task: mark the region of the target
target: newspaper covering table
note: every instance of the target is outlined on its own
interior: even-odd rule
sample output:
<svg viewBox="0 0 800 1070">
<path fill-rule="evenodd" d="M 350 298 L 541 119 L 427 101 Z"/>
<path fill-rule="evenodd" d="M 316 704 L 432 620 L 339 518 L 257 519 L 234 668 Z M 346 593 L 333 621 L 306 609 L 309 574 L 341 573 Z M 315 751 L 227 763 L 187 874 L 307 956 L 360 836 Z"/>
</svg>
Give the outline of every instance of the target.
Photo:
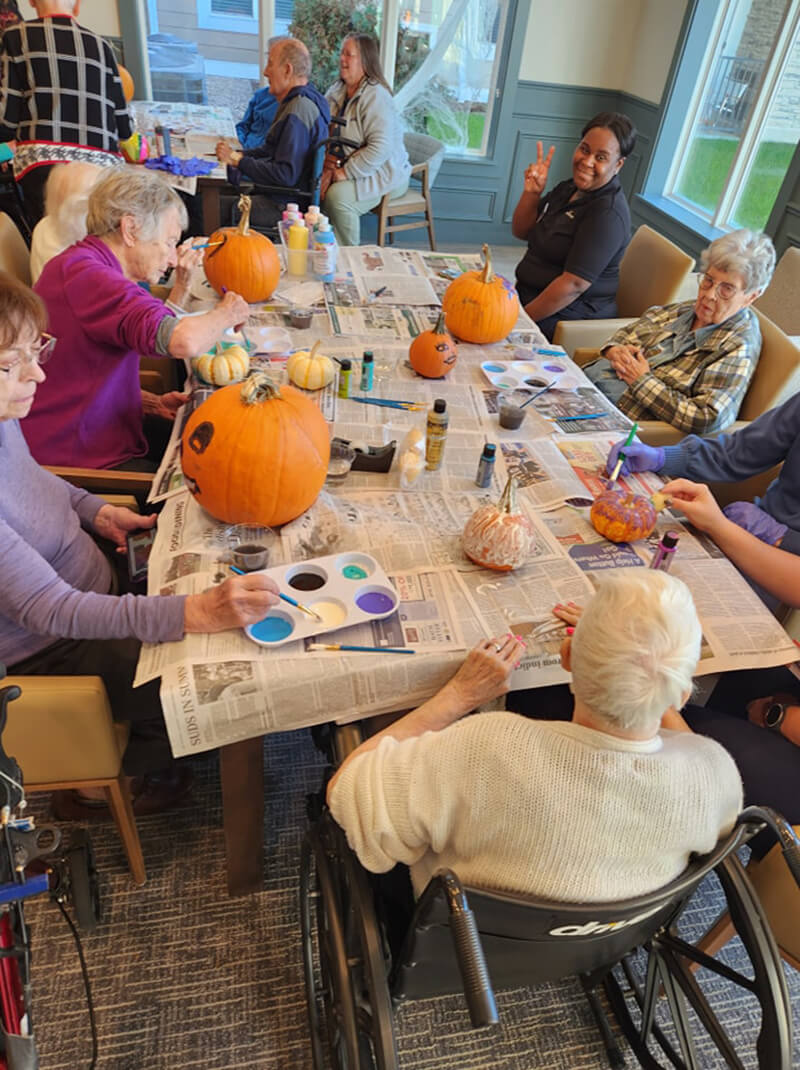
<svg viewBox="0 0 800 1070">
<path fill-rule="evenodd" d="M 610 568 L 646 566 L 664 529 L 681 534 L 671 571 L 690 586 L 704 628 L 699 674 L 794 662 L 794 644 L 747 583 L 713 543 L 666 510 L 652 536 L 637 543 L 614 545 L 596 533 L 587 512 L 600 488 L 607 450 L 630 425 L 620 413 L 610 427 L 563 427 L 554 417 L 584 411 L 587 399 L 599 406 L 600 398 L 581 370 L 561 355 L 564 373 L 558 386 L 535 400 L 520 431 L 500 430 L 496 412 L 497 391 L 482 372 L 480 362 L 522 358 L 536 364 L 532 349 L 542 338 L 531 325 L 497 346 L 461 346 L 458 362 L 447 380 L 421 380 L 406 363 L 408 342 L 358 335 L 345 338 L 327 334 L 327 352 L 357 361 L 366 347 L 389 372 L 375 393 L 419 402 L 426 411 L 437 396 L 447 398 L 450 423 L 442 469 L 424 473 L 411 489 L 402 489 L 396 461 L 390 473 L 353 473 L 335 490 L 324 489 L 311 509 L 281 530 L 270 564 L 282 564 L 342 551 L 365 550 L 377 559 L 399 592 L 399 610 L 388 619 L 325 635 L 325 640 L 415 648 L 416 656 L 311 652 L 308 640 L 283 645 L 279 652 L 258 646 L 237 630 L 143 648 L 136 683 L 161 676 L 162 705 L 174 752 L 181 756 L 275 731 L 413 707 L 434 693 L 463 660 L 464 651 L 484 636 L 512 631 L 525 639 L 526 651 L 511 679 L 512 688 L 536 687 L 568 680 L 558 658 L 565 627 L 551 613 L 555 602 L 587 602 L 598 576 Z M 226 528 L 203 512 L 182 484 L 178 436 L 189 406 L 176 422 L 172 441 L 154 483 L 155 497 L 165 502 L 149 569 L 149 593 L 195 593 L 230 575 Z M 519 480 L 519 502 L 537 532 L 530 562 L 510 574 L 491 572 L 471 564 L 461 551 L 460 536 L 467 519 L 481 504 L 496 501 L 509 472 Z M 424 426 L 425 411 L 388 410 L 337 397 L 331 388 L 313 396 L 337 435 L 375 445 L 401 441 L 411 428 Z M 380 264 L 369 269 L 397 274 L 399 264 L 432 277 L 443 255 L 379 249 Z M 487 439 L 499 446 L 491 486 L 479 491 L 474 482 L 478 458 Z M 659 476 L 641 472 L 620 482 L 648 496 L 662 484 Z M 348 252 L 351 269 L 378 260 L 367 247 Z M 285 381 L 285 361 L 263 357 L 264 367 L 278 382 Z M 299 345 L 308 346 L 308 332 L 294 332 Z M 555 366 L 550 356 L 541 358 L 542 369 Z"/>
</svg>

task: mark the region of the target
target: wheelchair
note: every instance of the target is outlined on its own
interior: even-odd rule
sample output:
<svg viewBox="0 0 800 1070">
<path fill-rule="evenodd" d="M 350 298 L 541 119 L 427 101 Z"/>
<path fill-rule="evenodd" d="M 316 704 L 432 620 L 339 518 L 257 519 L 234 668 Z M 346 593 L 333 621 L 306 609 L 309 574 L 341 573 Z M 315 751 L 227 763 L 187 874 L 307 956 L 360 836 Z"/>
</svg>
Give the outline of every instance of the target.
<svg viewBox="0 0 800 1070">
<path fill-rule="evenodd" d="M 329 1064 L 340 1070 L 393 1070 L 398 1066 L 392 1007 L 400 1001 L 464 993 L 473 1027 L 483 1028 L 499 1021 L 493 991 L 578 976 L 598 1027 L 612 1069 L 626 1064 L 600 1000 L 602 994 L 639 1065 L 648 1070 L 699 1070 L 710 1065 L 696 1047 L 694 1031 L 700 1025 L 719 1055 L 718 1067 L 792 1070 L 792 1018 L 788 992 L 776 944 L 737 851 L 765 825 L 774 831 L 795 880 L 800 884 L 800 841 L 786 821 L 769 808 L 747 807 L 734 828 L 709 854 L 693 858 L 681 876 L 657 891 L 622 902 L 573 904 L 463 887 L 453 871 L 438 871 L 417 901 L 400 951 L 393 957 L 379 921 L 381 908 L 369 876 L 348 846 L 345 836 L 324 805 L 324 795 L 309 797 L 310 826 L 303 842 L 300 870 L 300 909 L 302 952 L 314 1069 L 321 1070 Z M 695 890 L 712 872 L 716 874 L 749 962 L 746 972 L 709 955 L 683 929 L 681 918 Z M 721 982 L 727 982 L 747 993 L 747 1014 L 760 1025 L 750 1051 L 743 1051 L 735 1020 L 725 1013 Z"/>
</svg>

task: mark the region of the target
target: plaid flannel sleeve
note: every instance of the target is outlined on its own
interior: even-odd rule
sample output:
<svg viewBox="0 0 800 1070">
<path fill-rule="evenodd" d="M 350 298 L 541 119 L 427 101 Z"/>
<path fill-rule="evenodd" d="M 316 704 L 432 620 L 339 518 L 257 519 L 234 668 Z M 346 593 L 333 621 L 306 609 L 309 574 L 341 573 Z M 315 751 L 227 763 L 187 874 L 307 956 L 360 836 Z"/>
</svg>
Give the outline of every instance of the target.
<svg viewBox="0 0 800 1070">
<path fill-rule="evenodd" d="M 630 386 L 621 400 L 619 407 L 629 415 L 645 415 L 668 422 L 680 431 L 702 435 L 721 430 L 735 419 L 754 370 L 759 353 L 743 338 L 716 361 L 707 365 L 696 381 L 691 394 L 684 393 L 669 386 L 652 372 L 643 376 Z M 630 408 L 624 403 L 629 400 L 634 403 Z"/>
<path fill-rule="evenodd" d="M 674 320 L 679 306 L 671 305 L 667 306 L 654 306 L 646 310 L 642 316 L 618 329 L 609 340 L 605 342 L 601 348 L 601 352 L 613 346 L 640 346 L 647 348 L 656 337 L 663 335 L 664 330 L 670 326 Z"/>
</svg>

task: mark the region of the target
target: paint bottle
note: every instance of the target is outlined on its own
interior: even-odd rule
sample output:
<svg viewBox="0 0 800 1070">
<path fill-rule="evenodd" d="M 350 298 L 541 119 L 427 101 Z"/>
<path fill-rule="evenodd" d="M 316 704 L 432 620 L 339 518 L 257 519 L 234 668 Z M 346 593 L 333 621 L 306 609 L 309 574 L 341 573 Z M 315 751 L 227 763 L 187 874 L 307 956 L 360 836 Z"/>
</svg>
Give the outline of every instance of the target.
<svg viewBox="0 0 800 1070">
<path fill-rule="evenodd" d="M 320 222 L 313 233 L 314 267 L 315 274 L 323 281 L 333 281 L 336 265 L 338 248 L 333 231 L 329 224 Z"/>
<path fill-rule="evenodd" d="M 449 420 L 446 410 L 446 401 L 440 398 L 435 400 L 433 408 L 428 412 L 426 428 L 426 470 L 438 470 L 442 463 Z"/>
<path fill-rule="evenodd" d="M 315 230 L 319 222 L 320 208 L 316 205 L 310 205 L 304 217 L 306 225 L 311 231 Z"/>
<path fill-rule="evenodd" d="M 362 359 L 360 387 L 362 393 L 367 393 L 371 391 L 373 386 L 374 360 L 373 352 L 370 350 L 364 350 Z"/>
<path fill-rule="evenodd" d="M 667 531 L 664 534 L 654 554 L 649 567 L 653 569 L 664 571 L 668 571 L 671 565 L 679 539 L 679 533 L 672 531 Z"/>
<path fill-rule="evenodd" d="M 475 482 L 478 487 L 484 489 L 490 486 L 494 469 L 496 448 L 495 444 L 485 443 L 479 462 Z"/>
<path fill-rule="evenodd" d="M 338 396 L 341 398 L 349 398 L 350 394 L 350 385 L 352 365 L 350 359 L 342 359 L 340 363 L 338 383 Z"/>
<path fill-rule="evenodd" d="M 298 219 L 290 226 L 288 234 L 287 269 L 288 274 L 294 276 L 304 276 L 306 272 L 309 237 L 309 232 L 302 221 Z"/>
</svg>

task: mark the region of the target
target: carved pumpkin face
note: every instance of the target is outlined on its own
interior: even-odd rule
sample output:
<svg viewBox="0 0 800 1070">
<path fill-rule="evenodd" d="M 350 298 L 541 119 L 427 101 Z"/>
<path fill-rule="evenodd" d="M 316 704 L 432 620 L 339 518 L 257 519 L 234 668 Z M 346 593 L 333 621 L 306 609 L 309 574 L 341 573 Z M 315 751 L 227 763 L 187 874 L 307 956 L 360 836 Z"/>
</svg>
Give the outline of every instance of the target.
<svg viewBox="0 0 800 1070">
<path fill-rule="evenodd" d="M 239 200 L 241 216 L 238 226 L 221 228 L 210 236 L 203 263 L 207 279 L 212 287 L 221 295 L 227 290 L 237 293 L 250 304 L 268 299 L 276 288 L 280 277 L 280 261 L 273 243 L 264 235 L 249 229 L 250 197 L 242 196 Z"/>
<path fill-rule="evenodd" d="M 409 362 L 416 372 L 426 378 L 440 378 L 447 375 L 455 365 L 458 354 L 457 346 L 445 327 L 444 316 L 442 311 L 434 328 L 423 332 L 412 342 L 409 351 Z"/>
<path fill-rule="evenodd" d="M 220 388 L 191 415 L 184 430 L 182 442 L 182 467 L 190 490 L 204 510 L 225 523 L 251 523 L 269 527 L 286 523 L 303 513 L 315 500 L 326 478 L 330 449 L 328 426 L 317 405 L 291 386 L 275 387 L 264 373 L 255 373 L 242 383 Z"/>
<path fill-rule="evenodd" d="M 649 536 L 656 526 L 657 512 L 651 501 L 645 497 L 631 492 L 615 485 L 600 493 L 595 500 L 590 511 L 590 519 L 595 529 L 608 540 L 617 543 L 634 541 Z"/>
<path fill-rule="evenodd" d="M 449 285 L 442 300 L 442 308 L 447 326 L 456 338 L 476 344 L 486 344 L 496 342 L 506 337 L 516 322 L 519 311 L 519 300 L 513 285 L 503 277 L 493 275 L 491 269 L 491 256 L 488 246 L 484 245 L 482 250 L 485 262 L 482 270 L 466 272 Z"/>
</svg>

